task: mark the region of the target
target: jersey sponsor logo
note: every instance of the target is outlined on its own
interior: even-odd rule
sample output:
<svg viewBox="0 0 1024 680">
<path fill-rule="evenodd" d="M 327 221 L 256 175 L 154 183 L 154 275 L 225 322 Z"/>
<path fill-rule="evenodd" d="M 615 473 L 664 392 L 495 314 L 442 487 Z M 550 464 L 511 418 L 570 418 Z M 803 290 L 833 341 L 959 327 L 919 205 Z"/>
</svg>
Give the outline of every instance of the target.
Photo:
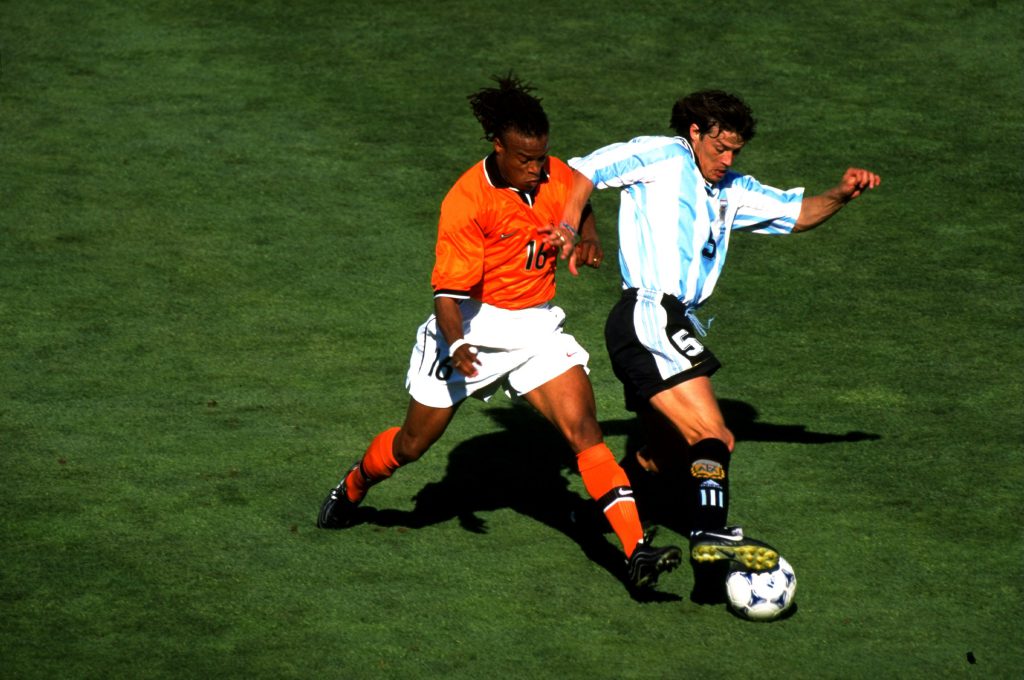
<svg viewBox="0 0 1024 680">
<path fill-rule="evenodd" d="M 718 462 L 706 459 L 698 459 L 692 464 L 690 472 L 692 477 L 702 479 L 724 479 L 726 475 L 723 466 Z"/>
</svg>

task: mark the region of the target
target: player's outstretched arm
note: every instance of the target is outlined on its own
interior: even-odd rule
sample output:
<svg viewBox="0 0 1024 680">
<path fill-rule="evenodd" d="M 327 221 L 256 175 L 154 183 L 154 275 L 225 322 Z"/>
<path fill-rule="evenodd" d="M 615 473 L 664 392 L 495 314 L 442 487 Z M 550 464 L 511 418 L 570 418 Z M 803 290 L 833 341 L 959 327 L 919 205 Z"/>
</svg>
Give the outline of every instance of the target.
<svg viewBox="0 0 1024 680">
<path fill-rule="evenodd" d="M 876 188 L 881 182 L 881 178 L 876 174 L 868 170 L 852 167 L 847 169 L 840 181 L 836 186 L 818 195 L 804 198 L 799 216 L 793 232 L 805 231 L 815 228 L 830 218 L 849 202 L 858 197 L 865 191 Z"/>
</svg>

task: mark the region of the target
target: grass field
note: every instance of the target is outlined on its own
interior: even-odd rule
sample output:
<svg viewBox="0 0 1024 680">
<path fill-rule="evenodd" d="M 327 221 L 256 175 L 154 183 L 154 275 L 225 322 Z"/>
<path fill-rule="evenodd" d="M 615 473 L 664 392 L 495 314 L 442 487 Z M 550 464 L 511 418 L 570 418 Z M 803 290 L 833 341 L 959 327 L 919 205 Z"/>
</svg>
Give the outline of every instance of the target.
<svg viewBox="0 0 1024 680">
<path fill-rule="evenodd" d="M 1021 153 L 1024 7 L 1004 0 L 866 3 L 814 0 L 705 6 L 691 3 L 547 2 L 225 2 L 0 0 L 0 454 L 4 472 L 0 545 L 0 678 L 676 678 L 702 675 L 817 678 L 1016 677 L 1024 665 L 1022 644 L 1024 385 Z M 885 183 L 814 233 L 791 238 L 737 236 L 710 312 L 717 319 L 707 342 L 726 365 L 714 380 L 738 443 L 733 465 L 733 520 L 780 547 L 800 576 L 799 611 L 786 621 L 757 625 L 690 602 L 688 569 L 664 578 L 656 601 L 634 601 L 613 574 L 614 536 L 583 534 L 565 521 L 586 495 L 554 430 L 510 402 L 469 403 L 431 454 L 372 491 L 370 522 L 345 532 L 320 532 L 313 524 L 321 497 L 379 430 L 400 422 L 407 399 L 402 383 L 415 329 L 431 310 L 430 272 L 438 206 L 450 183 L 488 150 L 464 97 L 510 67 L 537 86 L 552 123 L 552 152 L 564 159 L 637 134 L 666 133 L 671 101 L 694 88 L 715 86 L 743 94 L 762 121 L 739 166 L 775 186 L 825 190 L 851 164 L 874 169 Z M 638 436 L 604 354 L 602 326 L 619 284 L 609 267 L 573 279 L 561 272 L 559 296 L 573 334 L 589 349 L 599 415 L 614 451 L 624 454 Z M 607 191 L 594 199 L 607 253 L 614 252 L 616 196 Z M 661 541 L 684 540 L 667 527 Z"/>
</svg>

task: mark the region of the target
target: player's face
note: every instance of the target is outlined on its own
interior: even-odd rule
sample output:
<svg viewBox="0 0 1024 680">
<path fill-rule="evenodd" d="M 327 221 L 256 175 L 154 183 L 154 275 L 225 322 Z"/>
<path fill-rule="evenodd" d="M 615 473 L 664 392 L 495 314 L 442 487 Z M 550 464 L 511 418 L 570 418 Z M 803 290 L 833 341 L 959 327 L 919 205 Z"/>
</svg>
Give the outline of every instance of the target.
<svg viewBox="0 0 1024 680">
<path fill-rule="evenodd" d="M 732 166 L 745 142 L 736 132 L 721 129 L 716 126 L 712 127 L 707 133 L 701 135 L 696 124 L 690 128 L 690 139 L 698 166 L 705 180 L 713 184 L 721 181 L 728 169 Z"/>
<path fill-rule="evenodd" d="M 548 135 L 537 137 L 526 136 L 514 130 L 509 130 L 493 141 L 498 166 L 503 178 L 512 186 L 524 192 L 532 192 L 538 185 L 548 157 Z"/>
</svg>

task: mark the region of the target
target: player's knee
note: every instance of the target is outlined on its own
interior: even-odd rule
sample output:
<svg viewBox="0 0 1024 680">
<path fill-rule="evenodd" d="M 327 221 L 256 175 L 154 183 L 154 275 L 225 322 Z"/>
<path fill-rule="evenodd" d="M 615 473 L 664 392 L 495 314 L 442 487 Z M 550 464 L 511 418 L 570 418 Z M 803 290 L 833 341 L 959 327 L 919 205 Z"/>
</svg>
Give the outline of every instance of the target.
<svg viewBox="0 0 1024 680">
<path fill-rule="evenodd" d="M 693 428 L 691 432 L 687 433 L 688 444 L 692 446 L 701 441 L 706 440 L 718 440 L 724 443 L 730 453 L 735 447 L 735 438 L 732 432 L 721 422 L 713 422 L 711 423 L 703 423 Z"/>
</svg>

